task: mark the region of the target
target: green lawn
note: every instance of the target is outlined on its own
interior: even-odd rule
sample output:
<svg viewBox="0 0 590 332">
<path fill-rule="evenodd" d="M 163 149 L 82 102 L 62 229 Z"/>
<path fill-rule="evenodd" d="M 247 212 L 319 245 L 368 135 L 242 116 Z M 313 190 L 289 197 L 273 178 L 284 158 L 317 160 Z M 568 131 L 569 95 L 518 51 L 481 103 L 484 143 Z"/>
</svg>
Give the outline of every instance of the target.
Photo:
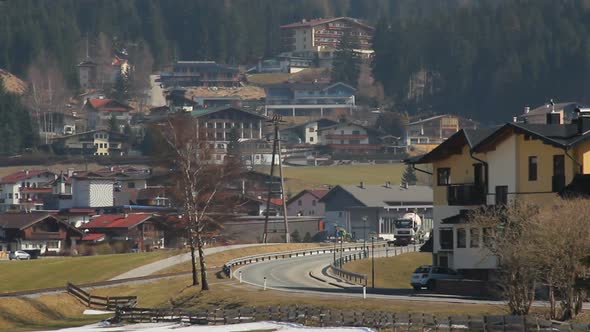
<svg viewBox="0 0 590 332">
<path fill-rule="evenodd" d="M 327 187 L 327 185 L 346 185 L 357 184 L 361 181 L 369 185 L 384 184 L 387 180 L 394 184 L 399 183 L 406 166 L 400 163 L 393 164 L 359 165 L 325 166 L 316 166 L 288 167 L 283 168 L 285 178 L 286 192 L 293 195 L 306 188 L 316 188 Z M 268 168 L 261 168 L 260 171 L 268 172 Z"/>
<path fill-rule="evenodd" d="M 432 253 L 410 253 L 388 258 L 375 258 L 375 286 L 379 288 L 411 288 L 410 283 L 411 274 L 419 265 L 428 265 L 432 263 Z M 354 272 L 367 274 L 369 277 L 369 287 L 371 282 L 371 259 L 355 261 L 343 265 L 345 269 Z"/>
<path fill-rule="evenodd" d="M 107 280 L 137 267 L 180 253 L 178 250 L 164 250 L 148 253 L 119 254 L 76 257 L 43 258 L 27 261 L 0 261 L 0 273 L 2 281 L 0 285 L 0 293 L 43 288 L 65 286 L 66 282 L 83 283 Z"/>
</svg>

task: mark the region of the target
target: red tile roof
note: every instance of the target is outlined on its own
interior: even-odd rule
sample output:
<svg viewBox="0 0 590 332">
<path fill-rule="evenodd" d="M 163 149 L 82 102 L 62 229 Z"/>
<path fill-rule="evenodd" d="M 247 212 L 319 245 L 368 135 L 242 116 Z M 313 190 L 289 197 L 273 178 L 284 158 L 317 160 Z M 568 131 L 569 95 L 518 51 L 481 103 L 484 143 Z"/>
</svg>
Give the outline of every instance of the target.
<svg viewBox="0 0 590 332">
<path fill-rule="evenodd" d="M 23 180 L 29 179 L 35 176 L 47 173 L 52 174 L 54 174 L 46 170 L 23 170 L 11 174 L 6 176 L 1 179 L 0 180 L 0 184 L 11 183 L 15 183 L 19 182 Z"/>
<path fill-rule="evenodd" d="M 120 112 L 126 112 L 134 109 L 133 108 L 123 103 L 113 99 L 102 98 L 94 99 L 89 98 L 88 101 L 91 107 L 99 111 Z"/>
<path fill-rule="evenodd" d="M 150 214 L 140 213 L 138 214 L 112 214 L 102 215 L 81 226 L 81 228 L 86 229 L 113 228 L 131 228 L 140 223 L 153 216 Z"/>
<path fill-rule="evenodd" d="M 104 239 L 105 235 L 106 234 L 98 233 L 87 233 L 89 234 L 85 234 L 82 238 L 81 241 L 96 241 Z"/>
<path fill-rule="evenodd" d="M 283 202 L 282 199 L 278 198 L 271 198 L 270 200 L 271 204 L 277 205 L 278 206 L 282 206 Z"/>
<path fill-rule="evenodd" d="M 320 199 L 330 191 L 327 189 L 310 189 L 312 190 L 308 190 L 312 195 L 319 199 Z"/>
</svg>

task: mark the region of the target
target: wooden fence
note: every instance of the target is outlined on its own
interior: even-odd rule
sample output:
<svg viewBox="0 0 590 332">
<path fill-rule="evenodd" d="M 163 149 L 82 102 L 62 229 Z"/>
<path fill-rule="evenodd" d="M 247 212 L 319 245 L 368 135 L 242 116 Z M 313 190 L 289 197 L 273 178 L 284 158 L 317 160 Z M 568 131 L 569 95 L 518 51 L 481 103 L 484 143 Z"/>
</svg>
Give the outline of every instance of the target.
<svg viewBox="0 0 590 332">
<path fill-rule="evenodd" d="M 586 323 L 574 324 L 568 324 L 531 317 L 515 316 L 447 316 L 418 313 L 406 313 L 343 311 L 310 307 L 290 306 L 274 306 L 270 307 L 254 307 L 248 308 L 189 311 L 174 309 L 133 308 L 118 308 L 113 321 L 132 323 L 161 322 L 176 322 L 188 324 L 209 325 L 220 325 L 264 321 L 292 322 L 310 326 L 366 327 L 387 331 L 480 331 L 485 332 L 508 331 L 590 331 L 590 324 Z"/>
<path fill-rule="evenodd" d="M 79 287 L 73 284 L 68 282 L 67 285 L 67 292 L 73 296 L 77 298 L 84 303 L 87 307 L 97 309 L 113 311 L 120 308 L 126 308 L 135 307 L 137 304 L 137 296 L 122 296 L 104 297 L 93 295 L 85 291 Z"/>
</svg>

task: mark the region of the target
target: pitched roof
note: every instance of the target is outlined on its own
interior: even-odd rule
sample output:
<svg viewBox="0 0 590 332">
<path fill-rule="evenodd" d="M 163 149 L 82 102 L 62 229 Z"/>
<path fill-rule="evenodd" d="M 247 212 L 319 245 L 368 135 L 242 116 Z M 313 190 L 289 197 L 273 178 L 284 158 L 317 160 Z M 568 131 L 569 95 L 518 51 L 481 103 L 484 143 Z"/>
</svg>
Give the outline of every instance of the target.
<svg viewBox="0 0 590 332">
<path fill-rule="evenodd" d="M 223 107 L 221 108 L 209 109 L 205 109 L 191 112 L 191 115 L 195 117 L 201 117 L 223 111 L 233 111 L 245 113 L 258 118 L 265 120 L 268 118 L 263 115 L 259 114 L 258 113 L 242 109 L 240 109 L 232 107 Z"/>
<path fill-rule="evenodd" d="M 69 224 L 55 217 L 51 214 L 46 212 L 34 212 L 30 213 L 8 213 L 0 214 L 0 228 L 11 229 L 15 229 L 22 230 L 35 224 L 48 218 L 52 219 L 77 233 L 82 234 L 81 231 L 73 227 Z"/>
<path fill-rule="evenodd" d="M 543 105 L 537 107 L 531 110 L 527 113 L 522 114 L 521 116 L 526 117 L 530 116 L 541 115 L 549 113 L 554 109 L 557 111 L 571 108 L 572 110 L 576 108 L 581 107 L 582 104 L 575 102 L 569 102 L 555 103 L 551 108 L 551 103 L 547 103 Z"/>
<path fill-rule="evenodd" d="M 328 189 L 305 189 L 303 190 L 292 197 L 287 201 L 287 204 L 289 204 L 296 200 L 305 194 L 309 194 L 313 196 L 318 200 L 325 196 L 330 190 Z"/>
<path fill-rule="evenodd" d="M 132 107 L 122 102 L 113 99 L 103 98 L 87 98 L 87 104 L 92 108 L 99 111 L 116 112 L 126 112 L 134 109 Z"/>
<path fill-rule="evenodd" d="M 344 86 L 354 91 L 358 90 L 357 89 L 349 85 L 342 82 L 329 83 L 325 83 L 319 82 L 320 83 L 308 82 L 286 82 L 282 83 L 270 84 L 265 87 L 268 89 L 278 89 L 301 90 L 311 90 L 316 91 L 318 90 L 323 91 L 331 88 L 335 86 L 340 85 Z"/>
<path fill-rule="evenodd" d="M 240 72 L 238 68 L 233 67 L 222 64 L 217 63 L 213 61 L 177 61 L 173 66 L 184 67 L 198 68 L 198 72 L 230 72 L 235 73 Z"/>
<path fill-rule="evenodd" d="M 81 228 L 86 229 L 115 228 L 125 228 L 129 229 L 153 217 L 151 214 L 139 213 L 137 214 L 110 214 L 102 215 L 81 226 Z"/>
<path fill-rule="evenodd" d="M 388 202 L 432 202 L 433 198 L 433 191 L 431 187 L 427 186 L 409 186 L 406 188 L 394 185 L 388 187 L 381 185 L 365 185 L 362 187 L 355 185 L 338 185 L 319 200 L 324 202 L 330 198 L 334 193 L 340 190 L 344 190 L 354 197 L 360 204 L 359 206 L 370 207 L 384 207 L 390 205 Z"/>
<path fill-rule="evenodd" d="M 306 27 L 311 27 L 340 20 L 344 20 L 360 25 L 369 29 L 374 30 L 374 27 L 370 26 L 363 22 L 355 18 L 345 17 L 338 17 L 334 18 L 325 18 L 306 20 L 285 25 L 283 25 L 279 28 L 287 29 L 291 28 Z"/>
<path fill-rule="evenodd" d="M 55 174 L 47 170 L 22 170 L 8 175 L 0 179 L 0 184 L 12 183 L 16 183 L 36 176 L 44 174 L 48 174 L 55 175 Z"/>
</svg>

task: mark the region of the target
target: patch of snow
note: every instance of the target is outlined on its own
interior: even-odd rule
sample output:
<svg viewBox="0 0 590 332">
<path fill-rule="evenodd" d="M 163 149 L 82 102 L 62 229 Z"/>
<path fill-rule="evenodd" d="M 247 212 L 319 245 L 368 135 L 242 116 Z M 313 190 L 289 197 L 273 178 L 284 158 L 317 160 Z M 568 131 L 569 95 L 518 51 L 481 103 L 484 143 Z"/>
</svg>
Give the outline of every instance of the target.
<svg viewBox="0 0 590 332">
<path fill-rule="evenodd" d="M 112 326 L 106 322 L 102 322 L 81 327 L 70 328 L 57 330 L 63 332 L 138 332 L 168 332 L 172 331 L 177 332 L 222 332 L 226 331 L 239 332 L 246 332 L 256 330 L 271 330 L 283 332 L 344 332 L 374 332 L 375 330 L 369 328 L 359 327 L 308 327 L 298 324 L 267 321 L 269 322 L 261 322 L 212 326 L 202 326 L 196 325 L 188 326 L 176 323 L 160 323 L 138 324 L 119 326 Z"/>
<path fill-rule="evenodd" d="M 82 313 L 85 315 L 99 315 L 110 314 L 114 314 L 114 312 L 112 311 L 107 311 L 91 309 L 87 309 Z"/>
</svg>

